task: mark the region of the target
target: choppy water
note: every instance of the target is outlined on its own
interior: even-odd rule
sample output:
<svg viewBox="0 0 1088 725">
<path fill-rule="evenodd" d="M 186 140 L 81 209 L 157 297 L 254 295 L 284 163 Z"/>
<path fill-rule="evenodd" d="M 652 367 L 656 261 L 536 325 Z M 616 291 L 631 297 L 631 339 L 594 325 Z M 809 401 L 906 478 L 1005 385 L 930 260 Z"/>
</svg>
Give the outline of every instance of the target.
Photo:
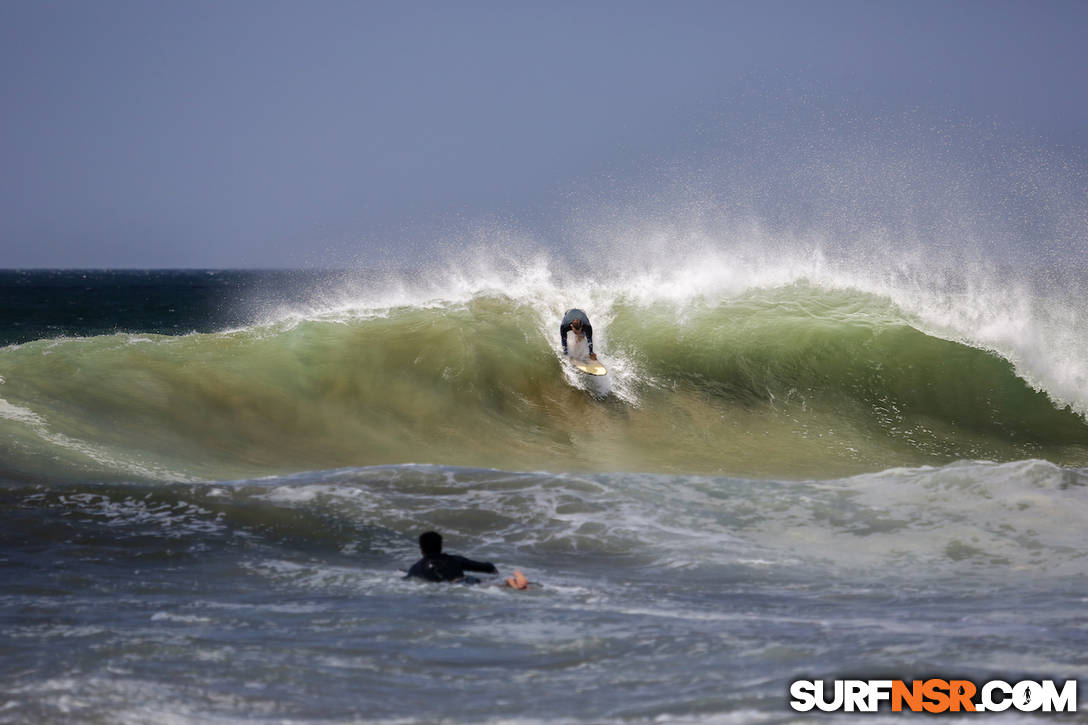
<svg viewBox="0 0 1088 725">
<path fill-rule="evenodd" d="M 1082 303 L 1067 297 L 991 295 L 978 287 L 929 289 L 781 270 L 738 284 L 735 272 L 703 263 L 653 279 L 637 276 L 584 286 L 561 283 L 531 265 L 506 278 L 442 276 L 437 284 L 276 273 L 5 273 L 0 382 L 0 722 L 625 721 L 776 722 L 794 719 L 786 705 L 789 681 L 813 676 L 1075 679 L 1088 665 L 1088 538 L 1088 407 Z M 526 592 L 405 582 L 397 573 L 416 559 L 415 536 L 432 527 L 445 533 L 449 550 L 524 571 L 541 586 Z M 608 377 L 596 382 L 571 372 L 556 351 L 559 316 L 575 303 L 589 312 Z"/>
</svg>

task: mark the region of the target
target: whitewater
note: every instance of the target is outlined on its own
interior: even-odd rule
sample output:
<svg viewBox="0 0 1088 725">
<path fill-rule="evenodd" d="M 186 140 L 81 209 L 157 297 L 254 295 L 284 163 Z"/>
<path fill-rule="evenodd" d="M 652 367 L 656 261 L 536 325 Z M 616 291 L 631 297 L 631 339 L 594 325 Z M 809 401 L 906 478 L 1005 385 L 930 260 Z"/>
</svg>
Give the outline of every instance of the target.
<svg viewBox="0 0 1088 725">
<path fill-rule="evenodd" d="M 1084 337 L 1085 305 L 1065 276 L 1020 267 L 932 266 L 838 256 L 816 245 L 739 250 L 651 240 L 632 255 L 598 248 L 595 266 L 532 248 L 516 253 L 485 245 L 412 271 L 270 272 L 5 272 L 0 363 L 0 558 L 3 611 L 0 722 L 793 722 L 787 687 L 795 679 L 861 677 L 1067 680 L 1084 672 L 1088 494 L 1088 339 Z M 400 573 L 416 559 L 415 536 L 429 528 L 444 532 L 448 550 L 525 571 L 540 586 L 527 592 L 406 582 Z M 558 321 L 569 306 L 587 310 L 608 376 L 599 382 L 573 372 L 559 353 Z"/>
</svg>

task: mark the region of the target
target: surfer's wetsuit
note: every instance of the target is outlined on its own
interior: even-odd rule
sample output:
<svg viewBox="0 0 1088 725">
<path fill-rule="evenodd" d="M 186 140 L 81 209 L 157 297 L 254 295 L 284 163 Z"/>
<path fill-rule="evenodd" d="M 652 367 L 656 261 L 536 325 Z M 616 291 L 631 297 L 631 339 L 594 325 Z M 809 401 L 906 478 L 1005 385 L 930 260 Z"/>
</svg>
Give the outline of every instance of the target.
<svg viewBox="0 0 1088 725">
<path fill-rule="evenodd" d="M 576 308 L 567 311 L 561 323 L 560 332 L 561 341 L 564 355 L 568 355 L 567 333 L 572 329 L 571 324 L 576 318 L 581 320 L 582 330 L 586 336 L 588 344 L 589 353 L 593 355 L 593 339 L 592 327 L 586 314 L 581 310 Z"/>
<path fill-rule="evenodd" d="M 465 571 L 471 571 L 496 574 L 498 569 L 490 562 L 477 562 L 461 556 L 442 553 L 424 556 L 409 569 L 405 579 L 414 577 L 434 582 L 450 582 L 465 579 Z"/>
</svg>

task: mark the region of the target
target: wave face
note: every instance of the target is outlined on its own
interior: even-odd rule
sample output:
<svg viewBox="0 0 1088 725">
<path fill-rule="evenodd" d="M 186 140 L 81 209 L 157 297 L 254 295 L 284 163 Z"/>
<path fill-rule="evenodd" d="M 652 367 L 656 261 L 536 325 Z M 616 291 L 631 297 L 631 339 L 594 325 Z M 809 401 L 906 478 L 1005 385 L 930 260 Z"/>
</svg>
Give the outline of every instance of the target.
<svg viewBox="0 0 1088 725">
<path fill-rule="evenodd" d="M 385 295 L 383 303 L 353 301 L 271 314 L 268 320 L 231 330 L 174 336 L 128 333 L 38 340 L 0 349 L 0 416 L 3 476 L 17 480 L 92 476 L 103 479 L 219 480 L 352 466 L 419 463 L 530 470 L 682 472 L 770 477 L 824 477 L 966 459 L 1007 460 L 1042 457 L 1064 466 L 1088 466 L 1088 428 L 1077 401 L 1065 401 L 1027 382 L 1031 371 L 980 345 L 939 336 L 889 295 L 809 281 L 787 281 L 714 296 L 647 295 L 633 283 L 586 295 L 598 350 L 611 373 L 599 382 L 580 377 L 564 365 L 558 349 L 557 323 L 572 294 L 555 289 L 471 287 L 439 297 Z"/>
</svg>

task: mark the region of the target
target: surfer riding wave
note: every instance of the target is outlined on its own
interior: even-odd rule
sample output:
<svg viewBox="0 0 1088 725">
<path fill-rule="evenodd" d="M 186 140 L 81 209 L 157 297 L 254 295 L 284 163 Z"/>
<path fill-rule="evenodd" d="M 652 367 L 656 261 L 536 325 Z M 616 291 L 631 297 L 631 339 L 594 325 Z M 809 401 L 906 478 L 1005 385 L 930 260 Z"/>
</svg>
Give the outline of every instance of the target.
<svg viewBox="0 0 1088 725">
<path fill-rule="evenodd" d="M 593 350 L 593 337 L 592 326 L 585 312 L 579 309 L 575 308 L 567 311 L 562 320 L 559 331 L 564 355 L 569 355 L 568 342 L 568 333 L 574 333 L 574 339 L 571 344 L 572 346 L 581 343 L 584 339 L 588 346 L 588 358 L 592 360 L 598 360 Z"/>
</svg>

